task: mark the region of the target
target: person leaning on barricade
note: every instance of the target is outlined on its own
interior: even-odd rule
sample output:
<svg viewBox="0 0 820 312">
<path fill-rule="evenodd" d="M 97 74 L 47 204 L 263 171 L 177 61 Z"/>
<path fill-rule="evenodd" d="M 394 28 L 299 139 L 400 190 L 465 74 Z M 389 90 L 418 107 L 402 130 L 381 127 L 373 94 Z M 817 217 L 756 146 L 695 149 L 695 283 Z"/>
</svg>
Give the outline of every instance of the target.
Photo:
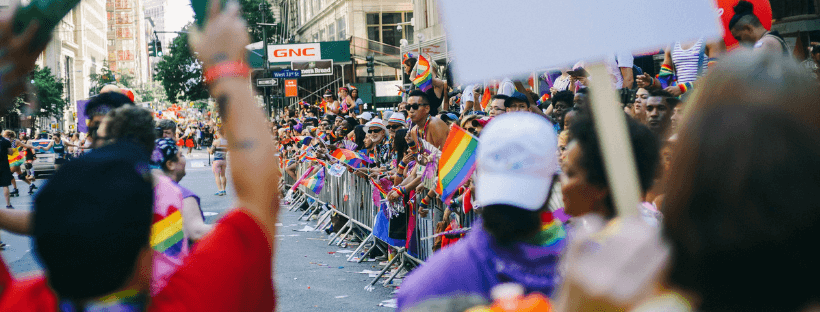
<svg viewBox="0 0 820 312">
<path fill-rule="evenodd" d="M 557 285 L 557 262 L 564 245 L 565 234 L 561 222 L 553 216 L 548 207 L 550 187 L 557 171 L 556 138 L 553 127 L 546 118 L 530 113 L 508 113 L 494 119 L 483 129 L 476 157 L 476 199 L 482 207 L 481 217 L 469 234 L 458 243 L 434 254 L 423 266 L 417 268 L 407 277 L 398 293 L 398 307 L 400 311 L 422 304 L 426 301 L 455 296 L 478 296 L 489 301 L 491 288 L 505 282 L 519 283 L 530 292 L 539 292 L 549 296 Z"/>
<path fill-rule="evenodd" d="M 233 180 L 237 188 L 238 208 L 226 215 L 170 279 L 162 291 L 148 300 L 153 245 L 150 238 L 152 223 L 152 193 L 146 154 L 127 151 L 141 148 L 124 141 L 102 148 L 64 166 L 42 190 L 35 202 L 34 226 L 35 252 L 43 261 L 47 276 L 25 281 L 5 281 L 0 296 L 0 311 L 56 311 L 65 307 L 70 311 L 94 310 L 101 299 L 124 310 L 173 311 L 187 310 L 210 311 L 273 311 L 275 302 L 272 276 L 272 239 L 279 207 L 275 184 L 278 172 L 273 162 L 254 162 L 265 158 L 273 148 L 270 138 L 257 130 L 264 127 L 264 119 L 254 107 L 255 100 L 247 82 L 250 70 L 242 62 L 245 56 L 244 47 L 249 41 L 244 21 L 239 16 L 239 6 L 232 1 L 222 14 L 219 2 L 214 2 L 204 32 L 192 31 L 191 44 L 203 62 L 207 80 L 228 128 L 229 150 L 240 151 L 232 158 Z M 225 42 L 218 46 L 206 44 L 215 41 Z M 248 112 L 255 112 L 260 115 L 249 118 Z"/>
</svg>

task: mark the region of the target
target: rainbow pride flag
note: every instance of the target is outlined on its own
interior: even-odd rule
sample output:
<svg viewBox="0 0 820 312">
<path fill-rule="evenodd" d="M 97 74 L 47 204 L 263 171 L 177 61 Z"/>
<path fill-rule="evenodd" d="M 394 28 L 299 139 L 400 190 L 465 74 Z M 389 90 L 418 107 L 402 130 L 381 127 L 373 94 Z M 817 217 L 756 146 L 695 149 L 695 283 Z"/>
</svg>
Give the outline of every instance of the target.
<svg viewBox="0 0 820 312">
<path fill-rule="evenodd" d="M 419 54 L 417 65 L 416 76 L 413 81 L 413 82 L 420 90 L 425 92 L 432 87 L 432 74 L 431 67 L 429 61 L 425 58 Z"/>
<path fill-rule="evenodd" d="M 367 162 L 360 155 L 353 151 L 339 148 L 335 150 L 331 153 L 331 156 L 348 165 L 354 168 L 360 168 Z"/>
<path fill-rule="evenodd" d="M 183 229 L 183 221 L 181 213 L 176 207 L 170 206 L 165 217 L 155 213 L 150 240 L 151 247 L 156 251 L 175 258 L 182 250 L 184 236 Z"/>
<path fill-rule="evenodd" d="M 442 149 L 438 170 L 438 181 L 436 190 L 444 201 L 445 206 L 449 204 L 459 187 L 466 183 L 475 169 L 476 160 L 475 156 L 479 141 L 463 129 L 454 124 L 451 128 L 446 141 Z"/>
<path fill-rule="evenodd" d="M 489 86 L 486 86 L 481 99 L 480 105 L 482 111 L 486 111 L 486 109 L 492 97 L 492 95 L 490 91 Z"/>
<path fill-rule="evenodd" d="M 325 173 L 325 167 L 321 167 L 312 177 L 302 181 L 301 184 L 315 193 L 318 194 L 320 193 L 324 185 Z"/>
</svg>

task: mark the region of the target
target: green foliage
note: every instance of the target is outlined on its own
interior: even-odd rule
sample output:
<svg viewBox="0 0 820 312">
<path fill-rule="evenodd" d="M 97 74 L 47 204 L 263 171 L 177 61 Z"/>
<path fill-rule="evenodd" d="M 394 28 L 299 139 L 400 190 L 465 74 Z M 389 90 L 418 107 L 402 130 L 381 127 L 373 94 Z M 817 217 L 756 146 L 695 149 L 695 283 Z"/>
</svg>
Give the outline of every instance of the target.
<svg viewBox="0 0 820 312">
<path fill-rule="evenodd" d="M 63 80 L 56 78 L 48 67 L 42 68 L 37 65 L 30 75 L 33 82 L 35 93 L 18 97 L 16 101 L 20 104 L 27 102 L 31 104 L 37 103 L 38 108 L 31 113 L 38 117 L 61 116 L 64 108 L 68 105 L 68 101 L 64 97 L 64 90 L 65 86 Z"/>
<path fill-rule="evenodd" d="M 135 91 L 135 94 L 138 98 L 138 102 L 155 102 L 161 103 L 166 101 L 167 99 L 165 91 L 161 85 L 153 82 L 146 84 L 140 89 Z"/>
<path fill-rule="evenodd" d="M 261 26 L 257 26 L 257 23 L 263 23 L 263 14 L 259 8 L 260 3 L 268 0 L 240 0 L 243 18 L 246 20 L 251 38 L 251 42 L 263 41 L 263 34 Z M 274 17 L 271 9 L 272 5 L 268 2 L 267 9 L 264 13 L 264 23 L 275 23 Z M 276 30 L 279 27 L 273 27 L 267 26 L 268 37 L 271 38 L 273 34 L 277 33 Z"/>
<path fill-rule="evenodd" d="M 105 85 L 112 84 L 123 86 L 130 89 L 133 85 L 133 81 L 134 77 L 131 75 L 112 72 L 109 67 L 107 61 L 103 61 L 103 67 L 99 74 L 93 72 L 88 76 L 91 82 L 91 86 L 89 90 L 89 96 L 93 96 L 99 94 L 100 91 Z"/>
<path fill-rule="evenodd" d="M 202 65 L 192 54 L 189 47 L 187 33 L 182 33 L 174 39 L 169 48 L 170 53 L 164 55 L 157 65 L 155 79 L 161 82 L 168 100 L 173 103 L 181 101 L 194 101 L 206 99 L 209 97 L 207 89 L 202 78 Z M 190 24 L 184 28 L 187 29 L 193 25 Z"/>
</svg>

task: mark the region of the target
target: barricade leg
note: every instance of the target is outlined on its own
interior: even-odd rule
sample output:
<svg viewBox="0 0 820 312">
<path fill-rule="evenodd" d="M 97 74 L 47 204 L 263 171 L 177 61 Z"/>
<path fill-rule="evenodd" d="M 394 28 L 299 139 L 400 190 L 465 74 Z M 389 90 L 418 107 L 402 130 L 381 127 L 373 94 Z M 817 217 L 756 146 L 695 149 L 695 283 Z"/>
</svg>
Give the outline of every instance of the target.
<svg viewBox="0 0 820 312">
<path fill-rule="evenodd" d="M 314 228 L 314 230 L 318 230 L 323 228 L 327 226 L 326 224 L 330 219 L 330 217 L 333 212 L 333 210 L 329 210 L 325 212 L 324 212 L 317 221 L 317 225 Z"/>
<path fill-rule="evenodd" d="M 405 248 L 401 248 L 396 251 L 396 256 L 394 259 L 399 257 L 401 258 L 400 263 L 396 270 L 383 284 L 386 288 L 396 277 L 401 271 L 405 269 L 405 267 L 407 264 L 406 258 L 404 256 L 405 250 L 406 252 Z"/>
<path fill-rule="evenodd" d="M 366 237 L 354 251 L 354 252 L 349 255 L 347 259 L 349 263 L 355 256 L 357 254 L 364 248 L 365 244 L 369 242 L 374 236 L 372 233 Z M 362 258 L 364 258 L 364 255 L 362 255 Z"/>
<path fill-rule="evenodd" d="M 381 270 L 379 274 L 373 279 L 369 285 L 365 287 L 366 290 L 371 291 L 372 291 L 373 287 L 378 281 L 391 267 L 398 259 L 399 261 L 399 257 L 394 257 L 385 267 L 385 268 Z"/>
<path fill-rule="evenodd" d="M 336 246 L 340 246 L 348 236 L 350 233 L 354 228 L 357 225 L 351 221 L 349 222 L 351 223 L 348 229 L 345 233 L 344 235 L 340 236 L 340 238 L 338 242 L 337 241 Z"/>
<path fill-rule="evenodd" d="M 348 227 L 351 226 L 351 222 L 352 223 L 349 219 L 348 222 L 344 225 L 335 233 L 330 237 L 328 245 L 329 246 L 333 244 L 337 237 L 340 237 L 339 234 Z"/>
<path fill-rule="evenodd" d="M 314 210 L 317 205 L 318 207 L 318 201 L 315 202 L 310 206 L 303 213 L 297 220 L 301 220 L 305 215 L 309 215 Z"/>
</svg>

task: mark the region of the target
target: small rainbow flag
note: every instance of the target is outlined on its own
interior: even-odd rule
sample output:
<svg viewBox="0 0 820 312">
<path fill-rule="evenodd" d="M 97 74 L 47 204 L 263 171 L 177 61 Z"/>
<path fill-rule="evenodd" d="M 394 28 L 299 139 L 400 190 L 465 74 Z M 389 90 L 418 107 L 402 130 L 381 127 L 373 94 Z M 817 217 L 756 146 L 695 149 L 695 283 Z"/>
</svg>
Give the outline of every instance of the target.
<svg viewBox="0 0 820 312">
<path fill-rule="evenodd" d="M 436 191 L 444 200 L 445 206 L 449 204 L 457 190 L 460 186 L 467 182 L 475 169 L 476 160 L 475 156 L 479 141 L 463 129 L 454 124 L 451 128 L 446 141 L 442 149 L 438 170 L 438 182 Z"/>
<path fill-rule="evenodd" d="M 323 167 L 318 170 L 316 174 L 310 178 L 302 181 L 301 184 L 315 193 L 318 194 L 320 193 L 324 185 L 325 172 L 325 168 Z"/>
<path fill-rule="evenodd" d="M 331 156 L 350 166 L 354 168 L 361 168 L 364 164 L 367 161 L 358 154 L 350 150 L 340 148 L 335 150 L 331 154 Z"/>
<path fill-rule="evenodd" d="M 387 199 L 388 192 L 381 186 L 382 185 L 371 178 L 370 180 L 372 185 L 378 190 L 380 194 L 383 199 Z"/>
<path fill-rule="evenodd" d="M 165 217 L 155 213 L 152 228 L 150 242 L 153 249 L 170 257 L 176 257 L 182 251 L 184 235 L 183 230 L 183 221 L 181 213 L 176 207 L 170 206 Z"/>
<path fill-rule="evenodd" d="M 425 58 L 419 54 L 417 65 L 417 72 L 416 76 L 412 82 L 420 89 L 425 92 L 429 90 L 432 86 L 432 74 L 431 67 L 429 61 Z"/>
<path fill-rule="evenodd" d="M 481 107 L 481 110 L 484 111 L 486 110 L 487 106 L 490 102 L 492 95 L 490 91 L 489 86 L 486 86 L 480 103 Z"/>
</svg>

